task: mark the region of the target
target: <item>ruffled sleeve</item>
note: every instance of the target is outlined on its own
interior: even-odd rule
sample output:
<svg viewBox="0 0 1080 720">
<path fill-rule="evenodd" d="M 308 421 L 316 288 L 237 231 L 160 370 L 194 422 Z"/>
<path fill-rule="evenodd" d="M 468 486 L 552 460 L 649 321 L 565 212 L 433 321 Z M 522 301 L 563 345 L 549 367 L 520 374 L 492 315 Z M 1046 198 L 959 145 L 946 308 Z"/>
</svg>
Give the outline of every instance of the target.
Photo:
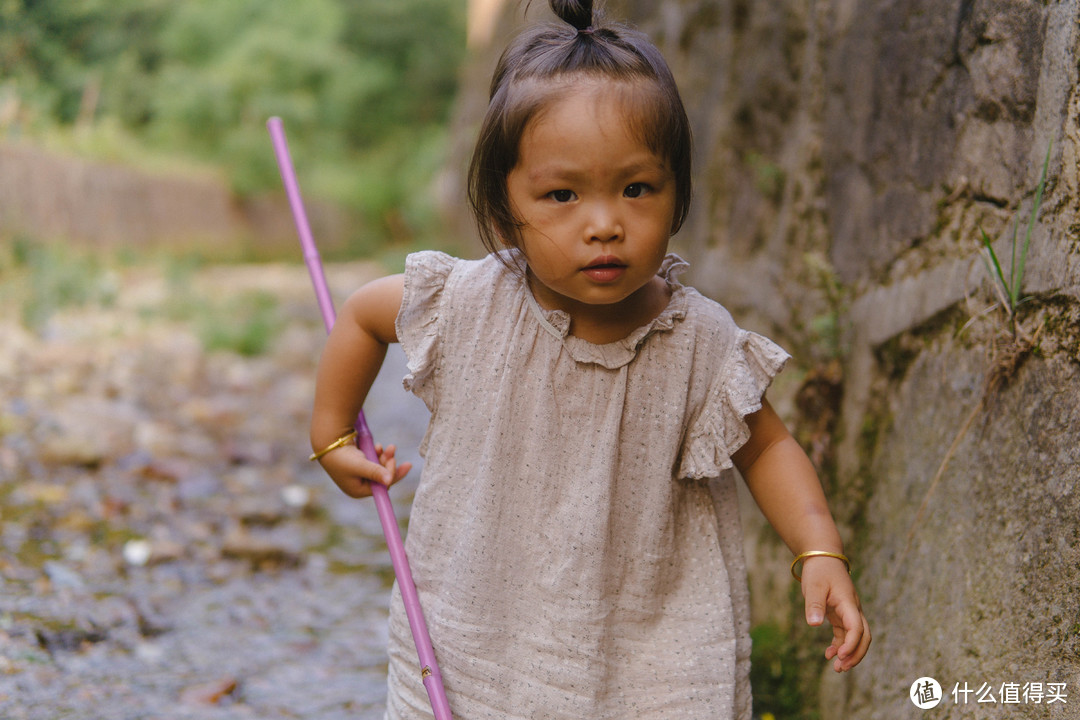
<svg viewBox="0 0 1080 720">
<path fill-rule="evenodd" d="M 775 376 L 782 370 L 790 356 L 782 348 L 761 335 L 740 329 L 728 356 L 708 393 L 703 407 L 692 421 L 687 431 L 679 472 L 680 477 L 699 479 L 717 477 L 721 471 L 733 467 L 731 456 L 749 439 L 750 433 L 745 417 L 761 409 L 765 392 Z"/>
<path fill-rule="evenodd" d="M 403 380 L 404 388 L 419 397 L 433 410 L 435 373 L 438 362 L 441 311 L 445 300 L 447 281 L 458 260 L 444 253 L 433 251 L 424 251 L 409 255 L 406 260 L 402 303 L 395 324 L 399 341 L 406 355 L 408 371 Z"/>
</svg>

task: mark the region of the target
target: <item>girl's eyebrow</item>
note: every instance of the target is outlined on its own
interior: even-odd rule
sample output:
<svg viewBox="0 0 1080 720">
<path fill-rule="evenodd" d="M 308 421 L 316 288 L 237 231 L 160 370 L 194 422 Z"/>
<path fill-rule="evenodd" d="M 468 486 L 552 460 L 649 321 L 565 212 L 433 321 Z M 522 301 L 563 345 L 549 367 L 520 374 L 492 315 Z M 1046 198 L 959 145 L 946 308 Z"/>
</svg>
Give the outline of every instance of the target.
<svg viewBox="0 0 1080 720">
<path fill-rule="evenodd" d="M 586 178 L 591 174 L 588 170 L 571 165 L 562 166 L 554 162 L 542 162 L 528 171 L 528 177 L 533 181 L 554 180 L 574 180 Z M 631 176 L 645 172 L 668 172 L 667 164 L 656 160 L 642 160 L 617 167 L 614 173 L 620 176 Z"/>
</svg>

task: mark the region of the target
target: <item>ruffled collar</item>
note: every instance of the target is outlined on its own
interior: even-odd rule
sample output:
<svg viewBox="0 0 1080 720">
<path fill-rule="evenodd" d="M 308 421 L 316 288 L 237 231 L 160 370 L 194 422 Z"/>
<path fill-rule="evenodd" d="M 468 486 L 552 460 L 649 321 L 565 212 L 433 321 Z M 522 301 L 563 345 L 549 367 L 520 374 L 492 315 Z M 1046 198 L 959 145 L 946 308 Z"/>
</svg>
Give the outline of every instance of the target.
<svg viewBox="0 0 1080 720">
<path fill-rule="evenodd" d="M 577 362 L 598 364 L 608 369 L 618 369 L 633 360 L 643 342 L 653 333 L 671 330 L 685 316 L 688 304 L 685 287 L 677 280 L 689 267 L 688 263 L 672 252 L 664 258 L 658 274 L 667 284 L 672 293 L 668 304 L 662 312 L 649 322 L 633 331 L 624 338 L 610 343 L 596 344 L 569 334 L 571 319 L 569 314 L 562 310 L 545 310 L 537 302 L 523 274 L 521 278 L 521 287 L 531 312 L 544 330 L 560 340 L 572 358 Z"/>
</svg>

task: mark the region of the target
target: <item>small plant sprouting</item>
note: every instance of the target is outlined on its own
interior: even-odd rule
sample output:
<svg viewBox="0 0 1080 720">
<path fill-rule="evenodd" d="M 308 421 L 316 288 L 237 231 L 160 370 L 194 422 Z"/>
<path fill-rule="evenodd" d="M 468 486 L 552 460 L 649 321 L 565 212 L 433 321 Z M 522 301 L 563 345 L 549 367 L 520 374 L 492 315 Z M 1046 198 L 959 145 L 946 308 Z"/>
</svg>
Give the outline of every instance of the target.
<svg viewBox="0 0 1080 720">
<path fill-rule="evenodd" d="M 983 245 L 982 255 L 992 282 L 992 286 L 998 299 L 1006 313 L 1012 338 L 1017 339 L 1018 331 L 1016 314 L 1019 305 L 1027 299 L 1021 297 L 1023 278 L 1032 234 L 1042 201 L 1046 180 L 1051 148 L 1049 143 L 1024 239 L 1017 258 L 1019 217 L 1014 224 L 1011 245 L 1011 262 L 1008 277 L 1004 272 L 1000 262 L 992 246 L 991 239 L 984 230 L 980 228 L 981 237 Z"/>
</svg>

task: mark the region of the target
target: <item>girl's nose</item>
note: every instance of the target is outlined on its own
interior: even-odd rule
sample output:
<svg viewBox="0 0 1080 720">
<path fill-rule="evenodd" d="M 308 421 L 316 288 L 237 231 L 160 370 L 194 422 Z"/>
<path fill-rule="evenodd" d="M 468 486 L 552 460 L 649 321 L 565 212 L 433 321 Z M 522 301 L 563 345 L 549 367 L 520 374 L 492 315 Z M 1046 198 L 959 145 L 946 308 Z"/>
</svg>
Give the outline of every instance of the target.
<svg viewBox="0 0 1080 720">
<path fill-rule="evenodd" d="M 606 203 L 596 203 L 591 210 L 585 230 L 585 238 L 587 242 L 611 242 L 623 239 L 624 233 L 621 222 L 615 209 Z"/>
</svg>

